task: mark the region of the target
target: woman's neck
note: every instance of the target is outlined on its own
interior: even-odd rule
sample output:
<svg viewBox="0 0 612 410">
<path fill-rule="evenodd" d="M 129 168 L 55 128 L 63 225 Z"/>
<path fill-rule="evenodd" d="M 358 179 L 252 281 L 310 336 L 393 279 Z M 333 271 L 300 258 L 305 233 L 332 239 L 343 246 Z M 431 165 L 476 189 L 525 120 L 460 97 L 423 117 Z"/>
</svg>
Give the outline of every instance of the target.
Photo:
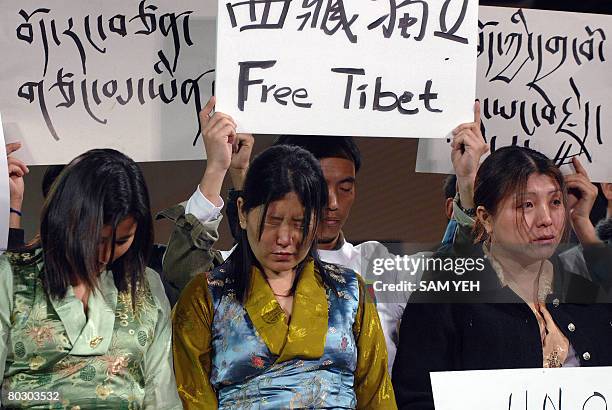
<svg viewBox="0 0 612 410">
<path fill-rule="evenodd" d="M 264 276 L 266 280 L 275 293 L 286 291 L 292 289 L 295 281 L 296 274 L 295 270 L 291 270 L 282 272 L 273 272 L 266 270 L 264 272 Z"/>
<path fill-rule="evenodd" d="M 516 253 L 508 252 L 503 248 L 492 244 L 490 248 L 490 254 L 503 265 L 508 274 L 518 277 L 532 277 L 539 272 L 543 260 L 523 259 L 517 257 Z"/>
<path fill-rule="evenodd" d="M 264 272 L 264 276 L 268 285 L 273 293 L 275 298 L 281 307 L 285 312 L 289 319 L 292 315 L 294 288 L 296 273 L 294 269 L 289 271 L 281 272 Z"/>
<path fill-rule="evenodd" d="M 80 300 L 82 303 L 85 314 L 87 314 L 88 308 L 88 302 L 90 294 L 91 293 L 89 288 L 83 283 L 75 285 L 73 285 L 73 291 L 76 299 Z"/>
<path fill-rule="evenodd" d="M 548 292 L 552 279 L 552 264 L 547 260 L 541 260 L 523 261 L 506 252 L 502 249 L 491 246 L 490 255 L 493 259 L 493 265 L 498 274 L 503 276 L 503 281 L 511 287 L 521 298 L 527 302 L 535 302 L 545 297 L 544 293 Z"/>
</svg>

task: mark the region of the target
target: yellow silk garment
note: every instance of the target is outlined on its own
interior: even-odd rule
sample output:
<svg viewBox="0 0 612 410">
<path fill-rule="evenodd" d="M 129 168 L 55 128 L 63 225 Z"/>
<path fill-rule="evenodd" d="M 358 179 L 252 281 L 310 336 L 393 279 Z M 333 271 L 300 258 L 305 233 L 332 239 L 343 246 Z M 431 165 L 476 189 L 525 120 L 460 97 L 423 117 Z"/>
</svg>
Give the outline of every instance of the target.
<svg viewBox="0 0 612 410">
<path fill-rule="evenodd" d="M 315 271 L 313 262 L 309 261 L 299 277 L 294 297 L 292 313 L 290 322 L 274 296 L 262 273 L 256 268 L 252 268 L 250 293 L 244 307 L 258 334 L 273 355 L 278 356 L 277 363 L 297 358 L 320 358 L 323 353 L 328 325 L 328 306 L 325 287 L 319 273 Z M 209 280 L 207 274 L 198 274 L 185 288 L 173 312 L 173 343 L 174 363 L 178 389 L 185 409 L 217 409 L 217 394 L 210 381 L 212 362 L 212 337 L 211 333 L 213 317 L 212 297 L 209 290 Z M 357 409 L 397 409 L 391 381 L 387 369 L 387 355 L 385 342 L 375 305 L 369 300 L 363 280 L 359 277 L 359 303 L 353 328 L 357 349 L 357 363 L 354 375 L 354 389 L 357 400 Z M 277 315 L 283 320 L 274 320 Z"/>
</svg>

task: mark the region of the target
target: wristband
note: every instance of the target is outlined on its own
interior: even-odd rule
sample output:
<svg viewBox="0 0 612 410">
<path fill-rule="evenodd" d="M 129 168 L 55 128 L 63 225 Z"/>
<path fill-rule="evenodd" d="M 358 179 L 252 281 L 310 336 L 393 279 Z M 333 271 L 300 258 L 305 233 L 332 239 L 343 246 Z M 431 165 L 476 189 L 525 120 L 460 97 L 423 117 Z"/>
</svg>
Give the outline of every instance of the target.
<svg viewBox="0 0 612 410">
<path fill-rule="evenodd" d="M 10 209 L 10 213 L 14 213 L 21 217 L 22 216 L 22 212 L 18 210 L 11 207 Z"/>
<path fill-rule="evenodd" d="M 474 208 L 464 208 L 460 206 L 461 210 L 468 216 L 472 218 L 475 218 L 476 216 L 476 209 Z"/>
</svg>

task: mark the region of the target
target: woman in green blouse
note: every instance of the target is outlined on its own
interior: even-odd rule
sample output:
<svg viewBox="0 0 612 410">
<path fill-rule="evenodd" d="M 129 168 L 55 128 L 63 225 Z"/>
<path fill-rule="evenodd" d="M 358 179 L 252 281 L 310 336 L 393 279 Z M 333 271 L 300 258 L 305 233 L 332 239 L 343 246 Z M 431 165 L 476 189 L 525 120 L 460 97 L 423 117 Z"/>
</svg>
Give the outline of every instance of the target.
<svg viewBox="0 0 612 410">
<path fill-rule="evenodd" d="M 39 241 L 26 251 L 0 256 L 0 373 L 3 377 L 1 401 L 4 408 L 117 409 L 182 409 L 172 370 L 169 306 L 159 276 L 145 266 L 153 240 L 153 233 L 148 194 L 141 171 L 131 159 L 113 149 L 90 150 L 73 160 L 60 175 L 52 187 L 42 212 Z"/>
</svg>

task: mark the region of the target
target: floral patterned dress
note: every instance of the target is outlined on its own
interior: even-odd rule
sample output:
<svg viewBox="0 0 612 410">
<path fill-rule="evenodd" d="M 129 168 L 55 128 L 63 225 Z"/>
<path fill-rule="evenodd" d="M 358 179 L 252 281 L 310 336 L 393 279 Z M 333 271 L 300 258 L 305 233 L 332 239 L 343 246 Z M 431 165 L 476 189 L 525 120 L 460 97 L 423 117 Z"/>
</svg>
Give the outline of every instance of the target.
<svg viewBox="0 0 612 410">
<path fill-rule="evenodd" d="M 87 315 L 71 287 L 64 299 L 56 300 L 48 297 L 42 286 L 41 277 L 44 273 L 42 249 L 29 252 L 4 254 L 0 260 L 0 374 L 3 374 L 2 404 L 7 408 L 58 409 L 182 409 L 177 393 L 172 368 L 169 319 L 170 308 L 158 275 L 153 271 L 146 271 L 146 282 L 137 291 L 137 302 L 134 310 L 130 292 L 118 292 L 111 272 L 103 272 L 99 279 L 99 288 L 89 296 Z"/>
</svg>

